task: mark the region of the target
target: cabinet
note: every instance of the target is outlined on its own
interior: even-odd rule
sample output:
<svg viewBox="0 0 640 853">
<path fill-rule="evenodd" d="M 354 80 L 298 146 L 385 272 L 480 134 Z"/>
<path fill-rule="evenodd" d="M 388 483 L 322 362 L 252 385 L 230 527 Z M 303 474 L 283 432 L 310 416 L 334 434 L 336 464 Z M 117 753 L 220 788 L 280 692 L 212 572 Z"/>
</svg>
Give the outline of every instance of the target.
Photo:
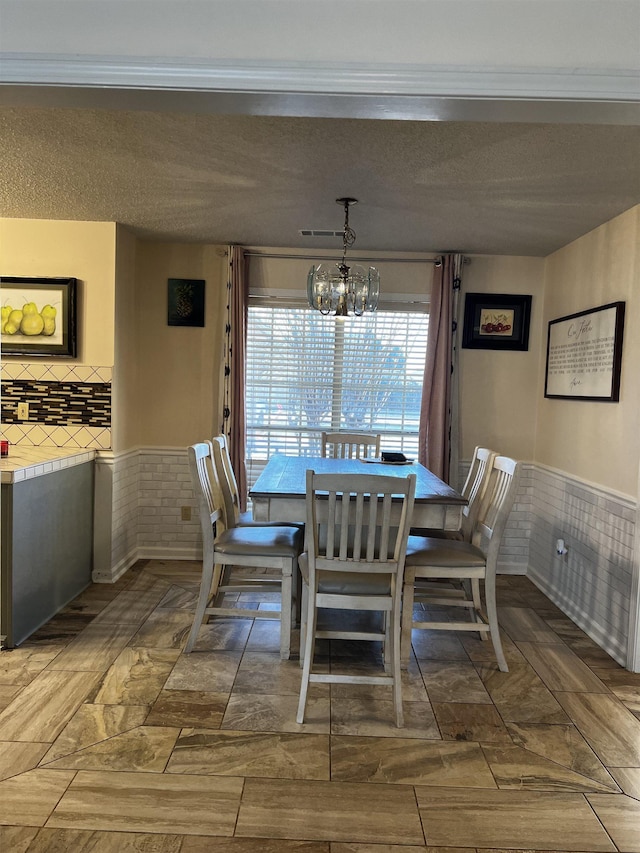
<svg viewBox="0 0 640 853">
<path fill-rule="evenodd" d="M 44 458 L 26 460 L 28 464 L 21 466 L 20 452 L 30 454 L 16 447 L 16 457 L 2 460 L 1 522 L 2 526 L 0 591 L 0 630 L 5 648 L 11 648 L 23 641 L 88 586 L 91 582 L 93 527 L 93 487 L 94 473 L 93 452 L 71 453 L 55 449 L 54 459 L 49 458 L 43 449 L 34 447 L 33 454 Z"/>
</svg>

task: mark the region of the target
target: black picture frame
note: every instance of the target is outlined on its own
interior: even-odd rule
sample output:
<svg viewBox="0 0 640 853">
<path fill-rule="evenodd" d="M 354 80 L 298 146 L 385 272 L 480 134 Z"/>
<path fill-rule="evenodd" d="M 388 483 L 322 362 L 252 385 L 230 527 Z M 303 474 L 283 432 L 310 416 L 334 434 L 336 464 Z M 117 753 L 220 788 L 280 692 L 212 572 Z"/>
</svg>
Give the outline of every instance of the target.
<svg viewBox="0 0 640 853">
<path fill-rule="evenodd" d="M 462 347 L 475 349 L 528 351 L 528 345 L 532 295 L 466 293 Z"/>
<path fill-rule="evenodd" d="M 77 330 L 76 326 L 78 282 L 76 278 L 28 277 L 0 276 L 0 293 L 2 309 L 1 340 L 1 351 L 3 356 L 18 356 L 56 358 L 77 358 Z M 6 308 L 12 308 L 16 316 L 5 316 Z M 31 306 L 26 317 L 23 309 L 25 305 Z M 19 320 L 18 313 L 23 314 Z"/>
<path fill-rule="evenodd" d="M 619 301 L 558 318 L 549 322 L 548 327 L 544 397 L 552 399 L 574 399 L 586 401 L 619 402 L 625 308 L 625 302 Z"/>
<path fill-rule="evenodd" d="M 205 281 L 192 279 L 177 279 L 169 278 L 168 283 L 168 309 L 167 322 L 171 326 L 205 327 Z"/>
</svg>

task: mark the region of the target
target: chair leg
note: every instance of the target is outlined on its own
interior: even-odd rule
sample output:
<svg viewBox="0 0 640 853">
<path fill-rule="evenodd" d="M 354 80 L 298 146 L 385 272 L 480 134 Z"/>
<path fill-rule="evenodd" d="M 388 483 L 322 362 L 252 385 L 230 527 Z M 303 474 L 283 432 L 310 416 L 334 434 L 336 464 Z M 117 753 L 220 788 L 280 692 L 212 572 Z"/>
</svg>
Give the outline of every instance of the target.
<svg viewBox="0 0 640 853">
<path fill-rule="evenodd" d="M 400 642 L 401 638 L 400 621 L 400 602 L 398 597 L 394 610 L 388 614 L 388 620 L 391 624 L 391 629 L 389 633 L 389 638 L 391 646 L 393 689 L 394 706 L 396 718 L 396 726 L 400 728 L 404 727 L 404 722 L 402 698 L 402 681 L 400 651 L 401 647 Z"/>
<path fill-rule="evenodd" d="M 212 587 L 214 576 L 214 567 L 217 580 L 215 585 L 216 589 L 219 583 L 220 573 L 221 567 L 218 565 L 214 566 L 212 561 L 209 565 L 203 565 L 199 595 L 192 625 L 190 632 L 184 651 L 185 655 L 191 653 L 196 641 L 198 633 L 202 623 L 207 605 L 212 593 Z"/>
<path fill-rule="evenodd" d="M 304 659 L 302 675 L 298 710 L 296 719 L 299 724 L 304 723 L 304 719 L 306 707 L 310 673 L 313 664 L 315 641 L 317 610 L 315 605 L 316 597 L 307 589 L 307 597 L 308 603 L 306 625 Z"/>
<path fill-rule="evenodd" d="M 405 568 L 402 602 L 401 654 L 401 665 L 403 669 L 407 668 L 409 663 L 411 652 L 411 639 L 413 620 L 414 588 L 415 580 L 415 570 Z"/>
<path fill-rule="evenodd" d="M 301 610 L 300 633 L 300 645 L 299 656 L 300 668 L 303 668 L 306 638 L 307 624 L 308 594 L 308 588 L 307 584 L 302 584 L 301 601 Z"/>
<path fill-rule="evenodd" d="M 287 567 L 282 569 L 281 588 L 280 634 L 280 658 L 283 660 L 288 660 L 290 656 L 292 620 L 292 576 L 295 560 L 293 560 Z"/>
<path fill-rule="evenodd" d="M 485 580 L 485 595 L 488 621 L 489 625 L 491 638 L 500 671 L 505 672 L 509 672 L 508 667 L 502 646 L 499 630 L 495 590 L 495 577 L 487 577 Z"/>
</svg>

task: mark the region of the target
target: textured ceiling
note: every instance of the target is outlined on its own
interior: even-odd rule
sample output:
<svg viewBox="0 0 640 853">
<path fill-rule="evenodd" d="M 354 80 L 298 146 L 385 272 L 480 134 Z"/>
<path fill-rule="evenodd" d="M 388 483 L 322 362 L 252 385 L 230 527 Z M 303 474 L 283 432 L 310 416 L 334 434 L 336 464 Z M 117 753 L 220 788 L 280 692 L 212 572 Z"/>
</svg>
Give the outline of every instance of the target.
<svg viewBox="0 0 640 853">
<path fill-rule="evenodd" d="M 15 107 L 0 110 L 0 208 L 4 217 L 118 221 L 145 239 L 300 248 L 332 248 L 341 242 L 335 238 L 300 238 L 299 228 L 341 229 L 342 213 L 334 199 L 347 195 L 360 199 L 351 216 L 359 250 L 431 251 L 460 250 L 468 253 L 547 255 L 640 201 L 640 127 L 600 125 L 385 121 L 380 120 L 211 115 L 133 111 Z"/>
</svg>

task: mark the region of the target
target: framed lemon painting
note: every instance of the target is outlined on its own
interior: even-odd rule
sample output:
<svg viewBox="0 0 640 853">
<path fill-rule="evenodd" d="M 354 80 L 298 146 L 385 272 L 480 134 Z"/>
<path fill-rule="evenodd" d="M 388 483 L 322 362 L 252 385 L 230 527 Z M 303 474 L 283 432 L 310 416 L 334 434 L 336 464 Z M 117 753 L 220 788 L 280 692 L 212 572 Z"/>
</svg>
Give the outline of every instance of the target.
<svg viewBox="0 0 640 853">
<path fill-rule="evenodd" d="M 76 358 L 76 302 L 77 282 L 76 278 L 38 278 L 1 276 L 0 281 L 1 313 L 1 350 L 3 355 L 58 357 Z"/>
</svg>

